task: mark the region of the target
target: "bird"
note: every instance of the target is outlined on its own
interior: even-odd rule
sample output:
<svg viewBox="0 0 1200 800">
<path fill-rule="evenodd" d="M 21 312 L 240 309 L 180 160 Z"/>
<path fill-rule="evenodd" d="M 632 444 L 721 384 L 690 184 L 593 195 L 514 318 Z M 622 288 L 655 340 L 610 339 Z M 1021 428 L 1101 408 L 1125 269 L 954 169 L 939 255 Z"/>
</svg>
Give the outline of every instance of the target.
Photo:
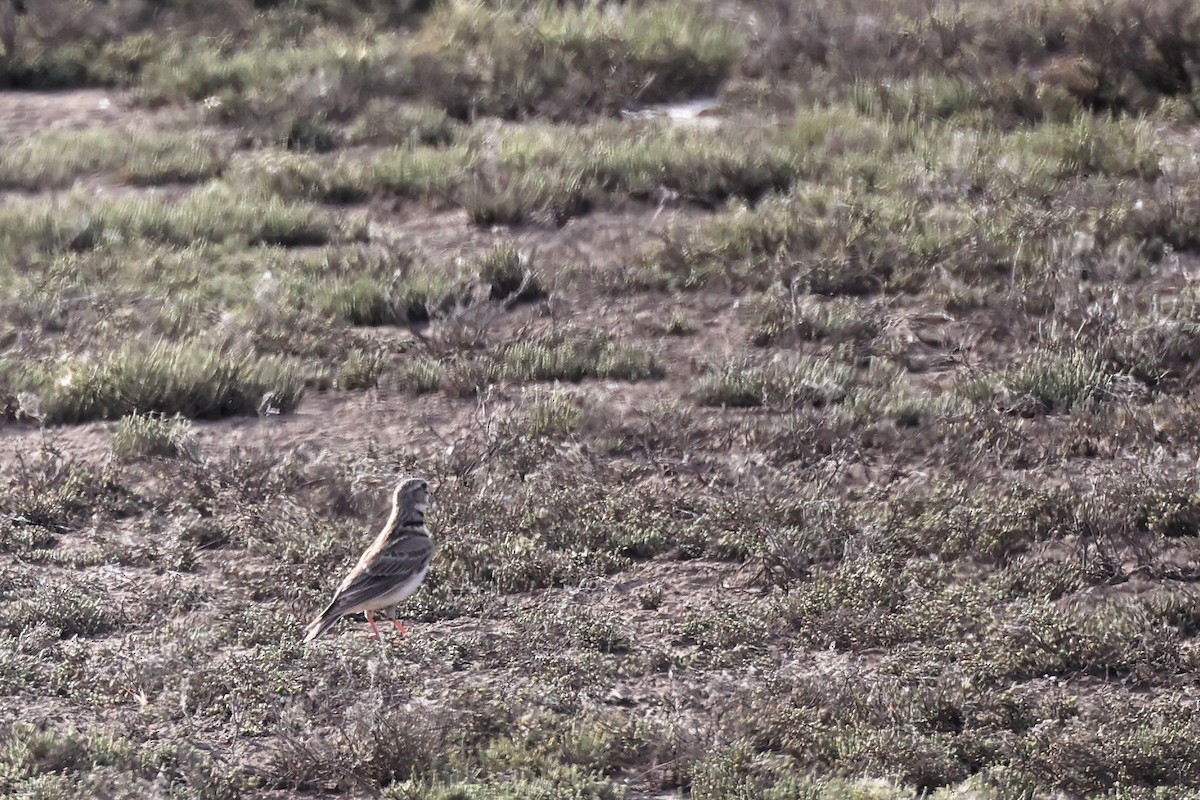
<svg viewBox="0 0 1200 800">
<path fill-rule="evenodd" d="M 305 641 L 310 642 L 329 631 L 342 616 L 363 611 L 376 640 L 381 638 L 374 617 L 375 611 L 395 606 L 411 596 L 424 581 L 436 548 L 424 521 L 429 497 L 428 481 L 414 477 L 401 480 L 393 491 L 391 513 L 385 525 L 339 586 L 331 602 L 307 627 Z M 393 620 L 395 627 L 404 636 L 408 631 L 399 620 Z"/>
</svg>

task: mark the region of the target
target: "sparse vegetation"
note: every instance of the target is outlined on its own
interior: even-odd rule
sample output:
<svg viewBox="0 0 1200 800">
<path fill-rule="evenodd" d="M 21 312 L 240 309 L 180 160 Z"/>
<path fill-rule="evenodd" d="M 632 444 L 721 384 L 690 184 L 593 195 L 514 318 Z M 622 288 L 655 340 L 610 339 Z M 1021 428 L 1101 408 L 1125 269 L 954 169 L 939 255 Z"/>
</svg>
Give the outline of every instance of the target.
<svg viewBox="0 0 1200 800">
<path fill-rule="evenodd" d="M 190 427 L 186 419 L 166 419 L 160 415 L 144 414 L 135 414 L 123 418 L 113 436 L 112 453 L 118 459 L 127 460 L 145 457 L 165 457 L 172 458 L 190 455 L 194 457 L 197 448 L 190 432 Z"/>
<path fill-rule="evenodd" d="M 0 189 L 34 191 L 69 186 L 74 180 L 98 173 L 112 173 L 121 181 L 135 185 L 157 185 L 173 183 L 195 183 L 218 177 L 228 162 L 227 150 L 213 137 L 166 134 L 149 135 L 102 129 L 92 129 L 75 132 L 51 132 L 26 141 L 5 153 L 0 160 Z"/>
<path fill-rule="evenodd" d="M 0 6 L 0 86 L 4 86 L 0 207 L 0 797 L 144 797 L 627 798 L 1185 797 L 1200 791 L 1198 652 L 1200 304 L 1191 283 L 1200 253 L 1195 123 L 1200 117 L 1200 10 L 1185 0 L 917 0 L 808 3 L 588 2 L 336 0 L 142 4 L 44 0 Z M 310 647 L 298 633 L 378 527 L 397 473 L 434 481 L 430 523 L 439 549 L 425 586 L 398 610 L 411 635 L 368 641 L 353 618 Z"/>
<path fill-rule="evenodd" d="M 77 359 L 18 372 L 16 388 L 38 394 L 41 413 L 47 423 L 69 423 L 100 419 L 117 419 L 127 414 L 152 412 L 209 418 L 254 413 L 265 401 L 280 412 L 293 409 L 304 392 L 304 375 L 293 365 L 273 357 L 263 357 L 237 350 L 196 343 L 179 346 L 133 344 L 110 354 L 101 362 Z"/>
</svg>

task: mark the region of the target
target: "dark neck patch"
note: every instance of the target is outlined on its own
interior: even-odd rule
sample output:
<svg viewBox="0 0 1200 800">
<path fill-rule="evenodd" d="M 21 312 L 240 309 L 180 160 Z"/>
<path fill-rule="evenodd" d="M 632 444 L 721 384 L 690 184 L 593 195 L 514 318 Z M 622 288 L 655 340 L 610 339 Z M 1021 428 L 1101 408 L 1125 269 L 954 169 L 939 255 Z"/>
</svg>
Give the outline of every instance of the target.
<svg viewBox="0 0 1200 800">
<path fill-rule="evenodd" d="M 410 533 L 419 533 L 424 531 L 424 514 L 415 508 L 408 508 L 398 513 L 393 523 L 393 529 Z"/>
</svg>

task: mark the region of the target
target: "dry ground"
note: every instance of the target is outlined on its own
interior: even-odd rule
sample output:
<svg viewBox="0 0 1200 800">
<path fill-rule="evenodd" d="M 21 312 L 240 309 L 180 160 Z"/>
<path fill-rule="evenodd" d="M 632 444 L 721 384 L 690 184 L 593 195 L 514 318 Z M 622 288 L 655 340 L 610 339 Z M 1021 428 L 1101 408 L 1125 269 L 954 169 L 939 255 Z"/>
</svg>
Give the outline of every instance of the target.
<svg viewBox="0 0 1200 800">
<path fill-rule="evenodd" d="M 689 798 L 1191 796 L 1200 789 L 1200 481 L 1197 100 L 1200 18 L 1184 4 L 971 5 L 728 3 L 711 12 L 689 3 L 582 4 L 259 4 L 228 2 L 237 15 L 56 2 L 31 12 L 1 70 L 0 138 L 0 795 L 27 798 L 101 797 Z M 371 641 L 361 619 L 306 647 L 299 636 L 381 521 L 390 486 L 407 472 L 435 481 L 430 526 L 440 549 L 427 585 L 401 611 L 412 635 Z M 543 50 L 535 67 L 513 54 L 535 40 Z M 198 37 L 190 51 L 171 49 L 179 30 Z"/>
</svg>

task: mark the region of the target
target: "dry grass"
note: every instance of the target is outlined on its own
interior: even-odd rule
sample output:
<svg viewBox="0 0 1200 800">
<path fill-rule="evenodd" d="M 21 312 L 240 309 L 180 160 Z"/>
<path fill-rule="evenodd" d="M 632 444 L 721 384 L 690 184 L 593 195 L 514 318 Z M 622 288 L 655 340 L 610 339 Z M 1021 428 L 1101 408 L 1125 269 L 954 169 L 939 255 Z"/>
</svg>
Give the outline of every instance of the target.
<svg viewBox="0 0 1200 800">
<path fill-rule="evenodd" d="M 0 84 L 25 87 L 122 87 L 106 108 L 91 93 L 14 96 L 0 168 L 0 753 L 0 796 L 54 800 L 78 797 L 650 798 L 1185 797 L 1200 791 L 1198 620 L 1200 304 L 1189 283 L 1200 255 L 1195 139 L 1200 17 L 1188 2 L 738 2 L 385 2 L 381 0 L 140 5 L 44 0 L 0 33 Z M 377 527 L 398 473 L 436 481 L 430 524 L 440 548 L 425 586 L 401 610 L 412 635 L 369 642 L 354 619 L 310 647 L 298 635 Z M 694 119 L 654 104 L 709 96 L 718 104 Z"/>
</svg>

